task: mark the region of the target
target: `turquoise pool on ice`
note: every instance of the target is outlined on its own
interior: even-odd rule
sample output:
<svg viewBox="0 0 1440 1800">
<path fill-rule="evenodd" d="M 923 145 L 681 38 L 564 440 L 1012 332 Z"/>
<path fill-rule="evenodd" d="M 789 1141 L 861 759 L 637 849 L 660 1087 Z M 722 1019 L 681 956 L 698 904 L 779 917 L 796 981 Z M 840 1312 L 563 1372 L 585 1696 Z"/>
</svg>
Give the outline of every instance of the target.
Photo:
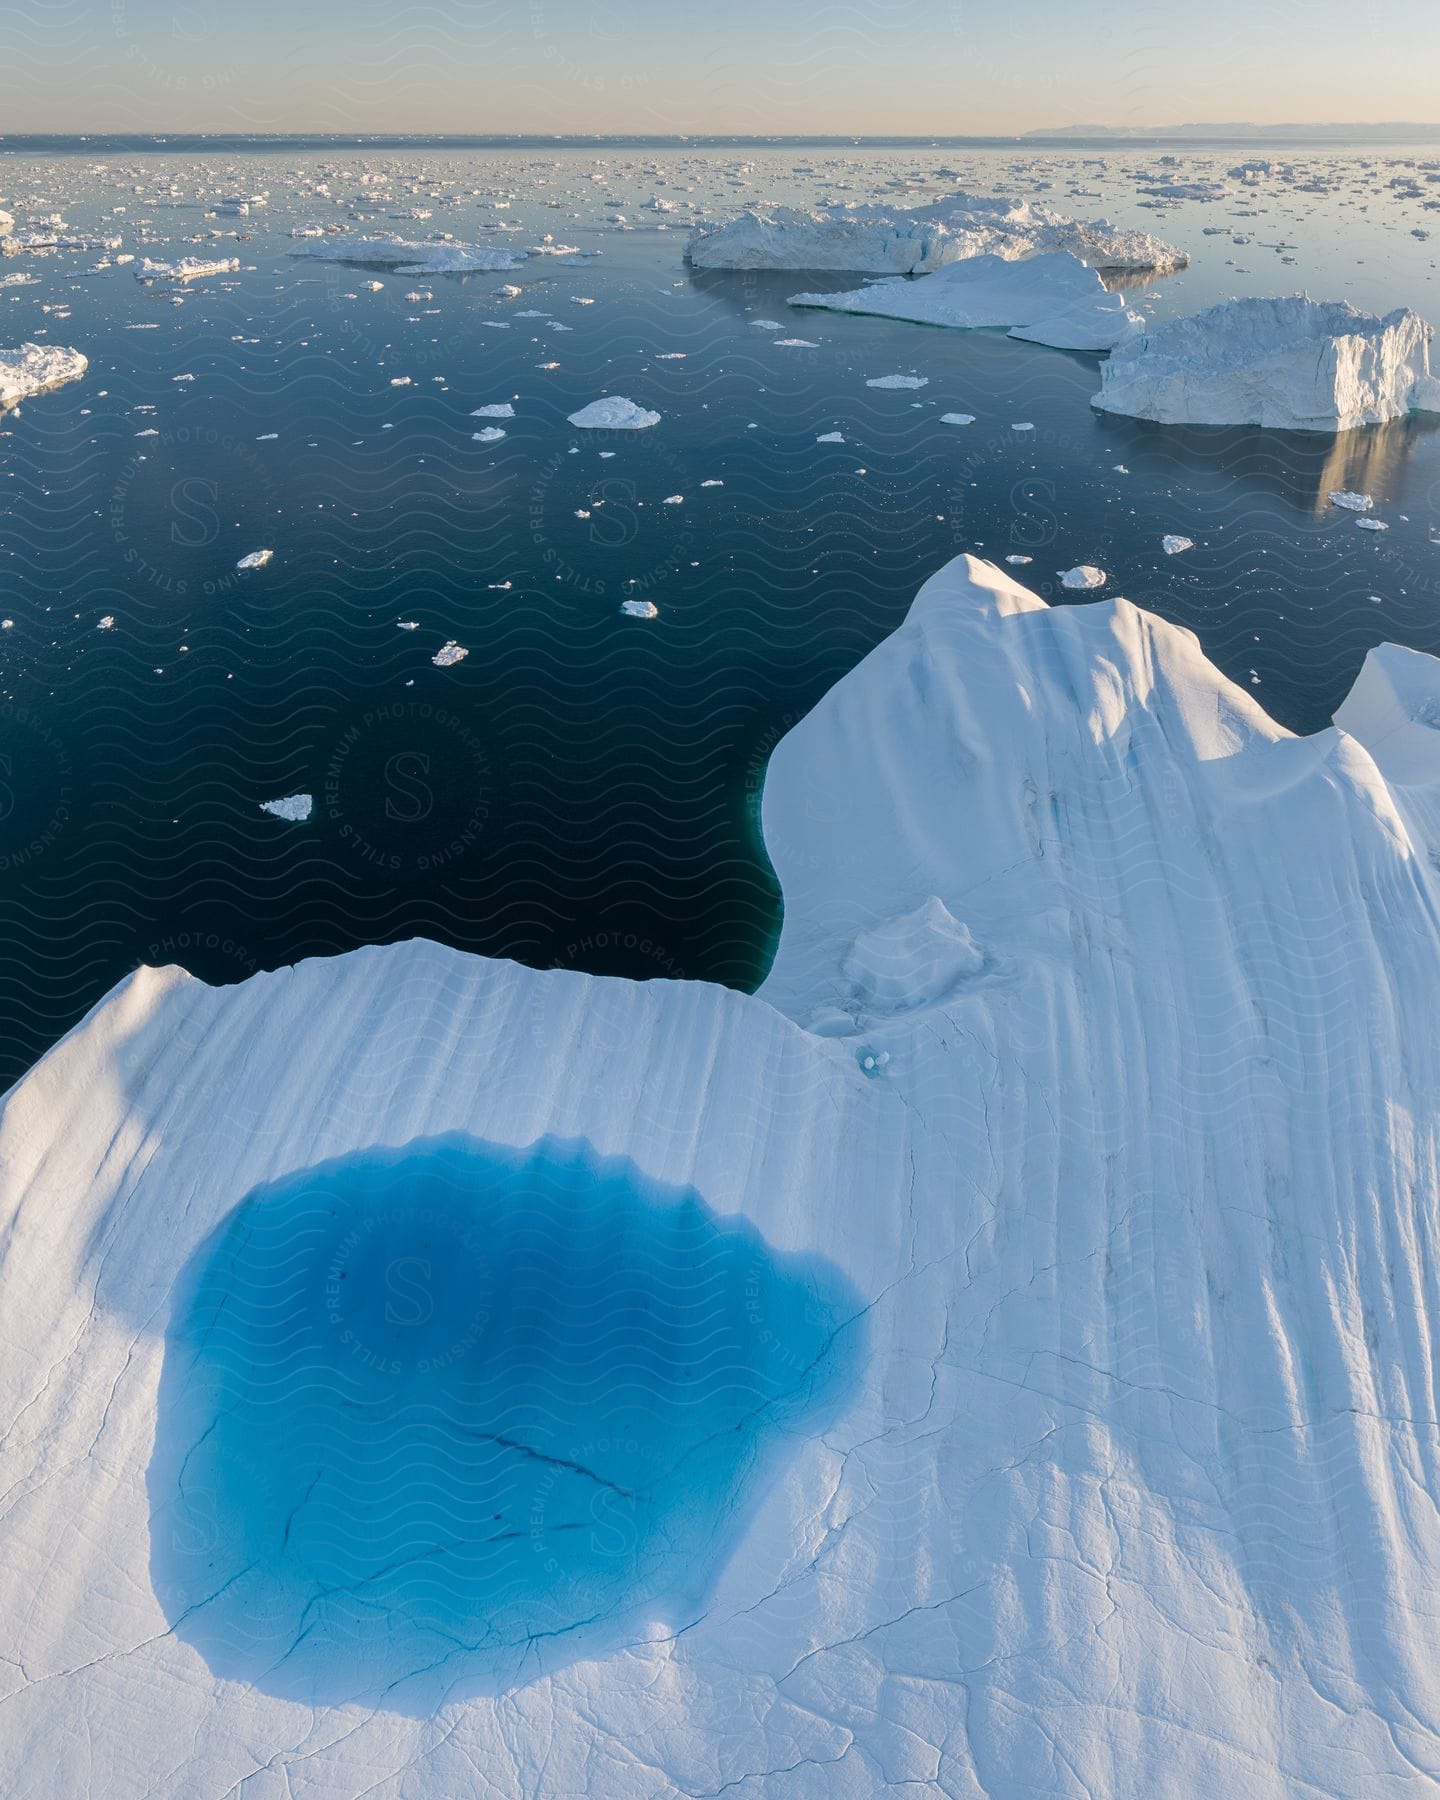
<svg viewBox="0 0 1440 1800">
<path fill-rule="evenodd" d="M 504 1687 L 658 1622 L 680 1625 L 700 1609 L 758 1487 L 796 1429 L 820 1430 L 852 1379 L 859 1347 L 858 1298 L 825 1262 L 774 1253 L 747 1222 L 716 1216 L 696 1193 L 657 1186 L 626 1160 L 600 1157 L 587 1143 L 546 1140 L 521 1152 L 455 1135 L 321 1164 L 247 1195 L 193 1259 L 179 1293 L 167 1347 L 151 1476 L 153 1581 L 176 1631 L 199 1649 L 215 1674 L 309 1701 L 385 1693 L 391 1706 L 425 1705 L 456 1686 Z"/>
</svg>

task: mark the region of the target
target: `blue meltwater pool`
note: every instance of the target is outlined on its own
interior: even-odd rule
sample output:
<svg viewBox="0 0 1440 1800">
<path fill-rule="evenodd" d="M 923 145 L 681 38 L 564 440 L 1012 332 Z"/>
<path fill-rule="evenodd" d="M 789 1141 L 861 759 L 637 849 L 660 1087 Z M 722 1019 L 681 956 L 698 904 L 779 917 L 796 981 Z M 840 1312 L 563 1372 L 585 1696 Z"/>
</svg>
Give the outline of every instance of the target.
<svg viewBox="0 0 1440 1800">
<path fill-rule="evenodd" d="M 354 1695 L 409 1711 L 455 1691 L 499 1691 L 572 1659 L 696 1618 L 759 1493 L 803 1436 L 822 1430 L 854 1385 L 861 1349 L 860 1300 L 828 1262 L 774 1251 L 748 1223 L 715 1215 L 696 1192 L 665 1187 L 585 1143 L 545 1140 L 522 1151 L 452 1135 L 321 1164 L 249 1193 L 196 1253 L 182 1280 L 167 1341 L 151 1478 L 153 1582 L 176 1632 L 199 1650 L 215 1674 L 298 1699 L 329 1703 Z"/>
</svg>

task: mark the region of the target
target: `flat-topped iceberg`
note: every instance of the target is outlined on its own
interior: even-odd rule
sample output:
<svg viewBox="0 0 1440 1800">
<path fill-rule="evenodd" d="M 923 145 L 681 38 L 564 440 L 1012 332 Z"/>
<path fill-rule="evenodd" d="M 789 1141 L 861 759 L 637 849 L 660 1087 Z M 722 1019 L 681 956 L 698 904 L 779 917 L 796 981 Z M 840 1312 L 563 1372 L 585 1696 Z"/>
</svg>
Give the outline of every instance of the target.
<svg viewBox="0 0 1440 1800">
<path fill-rule="evenodd" d="M 1067 349 L 1106 350 L 1135 333 L 1143 322 L 1117 294 L 1107 293 L 1098 273 L 1068 252 L 1060 251 L 1016 261 L 993 254 L 974 256 L 918 278 L 894 277 L 841 293 L 802 293 L 790 296 L 790 305 L 885 317 L 956 328 L 1009 327 L 1015 336 Z"/>
<path fill-rule="evenodd" d="M 1429 1596 L 1440 1553 L 1432 1323 L 1440 1314 L 1440 867 L 1440 661 L 1392 648 L 1372 652 L 1333 730 L 1297 740 L 1207 661 L 1194 635 L 1121 601 L 1050 608 L 997 568 L 963 557 L 929 580 L 904 623 L 778 745 L 763 788 L 763 835 L 785 896 L 779 949 L 760 992 L 532 969 L 413 942 L 312 961 L 214 989 L 174 968 L 137 970 L 22 1081 L 0 1113 L 0 1404 L 7 1499 L 0 1593 L 7 1786 L 17 1794 L 198 1795 L 265 1793 L 947 1794 L 1343 1796 L 1418 1793 L 1440 1763 L 1440 1685 Z M 748 1490 L 699 1479 L 734 1431 L 708 1391 L 726 1372 L 785 1428 Z M 855 1362 L 826 1419 L 806 1410 L 817 1326 Z M 691 1562 L 679 1582 L 633 1588 L 666 1522 Z M 633 1358 L 634 1429 L 609 1428 Z"/>
<path fill-rule="evenodd" d="M 239 258 L 209 259 L 186 257 L 173 261 L 153 260 L 145 257 L 136 262 L 133 271 L 137 279 L 144 281 L 172 280 L 182 282 L 239 271 L 240 265 Z"/>
<path fill-rule="evenodd" d="M 695 268 L 831 270 L 890 274 L 923 273 L 966 258 L 990 254 L 1013 260 L 1063 249 L 1102 271 L 1165 272 L 1186 266 L 1189 254 L 1146 232 L 1116 226 L 1106 219 L 1079 221 L 1029 202 L 961 194 L 912 208 L 875 204 L 814 210 L 784 206 L 749 209 L 726 221 L 695 225 L 687 247 L 687 258 Z"/>
<path fill-rule="evenodd" d="M 28 342 L 13 350 L 0 350 L 0 407 L 9 407 L 28 397 L 57 387 L 81 377 L 88 366 L 88 359 L 80 352 L 72 348 Z"/>
<path fill-rule="evenodd" d="M 1413 311 L 1399 308 L 1382 318 L 1360 311 L 1348 302 L 1318 302 L 1303 296 L 1233 299 L 1193 315 L 1162 322 L 1118 347 L 1102 370 L 1102 387 L 1091 403 L 1102 410 L 1170 424 L 1250 425 L 1293 430 L 1334 431 L 1381 423 L 1436 404 L 1440 388 L 1429 372 L 1433 329 Z"/>
<path fill-rule="evenodd" d="M 300 243 L 289 254 L 327 261 L 347 261 L 393 267 L 398 275 L 413 276 L 476 272 L 494 272 L 519 268 L 525 260 L 524 253 L 446 239 L 414 241 L 394 237 L 327 236 L 322 239 Z"/>
</svg>

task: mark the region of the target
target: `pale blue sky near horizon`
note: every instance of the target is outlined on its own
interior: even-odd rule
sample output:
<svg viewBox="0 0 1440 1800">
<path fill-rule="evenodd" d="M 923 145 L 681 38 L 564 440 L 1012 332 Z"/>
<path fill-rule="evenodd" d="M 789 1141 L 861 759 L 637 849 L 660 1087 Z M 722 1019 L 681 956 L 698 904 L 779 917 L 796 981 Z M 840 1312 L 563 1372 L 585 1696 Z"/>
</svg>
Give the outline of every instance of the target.
<svg viewBox="0 0 1440 1800">
<path fill-rule="evenodd" d="M 709 8 L 661 0 L 192 0 L 58 0 L 41 7 L 0 6 L 1 132 L 165 130 L 289 131 L 1002 135 L 1075 124 L 1161 126 L 1198 122 L 1440 121 L 1440 7 L 1435 0 L 1209 0 L 1204 7 L 1165 0 L 734 0 Z"/>
</svg>

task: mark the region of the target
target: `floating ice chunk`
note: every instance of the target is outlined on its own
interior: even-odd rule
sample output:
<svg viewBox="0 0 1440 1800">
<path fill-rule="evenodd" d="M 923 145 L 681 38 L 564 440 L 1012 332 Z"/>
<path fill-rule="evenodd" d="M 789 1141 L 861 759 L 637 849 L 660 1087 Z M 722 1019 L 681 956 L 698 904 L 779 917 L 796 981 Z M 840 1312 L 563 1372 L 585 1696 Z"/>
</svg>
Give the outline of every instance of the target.
<svg viewBox="0 0 1440 1800">
<path fill-rule="evenodd" d="M 1006 556 L 1005 560 L 1007 564 L 1018 566 L 1028 565 L 1033 562 L 1033 558 L 1025 554 L 1014 553 Z"/>
<path fill-rule="evenodd" d="M 412 620 L 402 620 L 396 622 L 397 629 L 408 631 L 413 631 L 419 628 L 419 622 Z"/>
<path fill-rule="evenodd" d="M 1389 525 L 1382 521 L 1370 518 L 1362 517 L 1355 520 L 1357 527 L 1373 532 L 1383 532 L 1388 531 Z"/>
<path fill-rule="evenodd" d="M 1193 540 L 1179 535 L 1168 534 L 1162 537 L 1162 547 L 1166 555 L 1176 555 L 1194 548 Z"/>
<path fill-rule="evenodd" d="M 435 666 L 443 668 L 453 666 L 469 655 L 468 649 L 459 645 L 455 640 L 448 640 L 433 657 L 432 662 Z"/>
<path fill-rule="evenodd" d="M 662 416 L 657 412 L 645 410 L 629 399 L 618 396 L 607 396 L 590 403 L 569 417 L 569 424 L 582 429 L 616 429 L 637 430 L 656 426 Z"/>
<path fill-rule="evenodd" d="M 97 623 L 97 629 L 103 631 L 109 631 L 115 629 L 115 619 L 113 615 L 103 615 Z"/>
<path fill-rule="evenodd" d="M 308 793 L 299 793 L 260 804 L 260 811 L 289 822 L 304 822 L 310 818 L 313 810 L 313 796 Z"/>
<path fill-rule="evenodd" d="M 865 205 L 817 210 L 780 206 L 748 210 L 721 223 L 701 222 L 693 229 L 686 255 L 693 266 L 704 268 L 836 270 L 890 274 L 919 274 L 968 258 L 992 254 L 1012 260 L 1065 250 L 1102 270 L 1167 271 L 1186 266 L 1188 254 L 1148 233 L 1116 227 L 1103 218 L 1084 223 L 1027 202 L 957 193 L 924 206 Z"/>
<path fill-rule="evenodd" d="M 780 331 L 785 328 L 782 322 L 767 319 L 751 320 L 752 327 L 769 331 Z"/>
<path fill-rule="evenodd" d="M 621 603 L 620 611 L 625 615 L 638 618 L 651 619 L 658 616 L 658 608 L 656 604 L 648 600 L 630 599 Z"/>
<path fill-rule="evenodd" d="M 662 502 L 663 505 L 672 506 L 683 504 L 683 495 L 679 494 L 675 494 L 665 498 Z"/>
<path fill-rule="evenodd" d="M 896 374 L 878 378 L 867 379 L 866 385 L 871 388 L 885 390 L 911 390 L 921 388 L 928 384 L 928 378 Z"/>
<path fill-rule="evenodd" d="M 917 280 L 901 276 L 840 293 L 801 293 L 789 297 L 793 306 L 874 315 L 960 329 L 1012 327 L 1012 334 L 1066 349 L 1106 350 L 1138 329 L 1139 317 L 1129 312 L 1121 296 L 1107 293 L 1097 272 L 1066 251 L 1016 261 L 991 253 L 952 263 Z"/>
<path fill-rule="evenodd" d="M 1070 590 L 1089 590 L 1099 588 L 1105 584 L 1107 577 L 1104 571 L 1093 565 L 1079 565 L 1073 568 L 1059 572 L 1062 586 Z"/>
<path fill-rule="evenodd" d="M 479 443 L 488 443 L 497 441 L 504 438 L 506 434 L 505 429 L 491 426 L 472 434 L 472 441 Z"/>
<path fill-rule="evenodd" d="M 1013 422 L 1010 427 L 1012 431 L 1024 433 L 1033 431 L 1035 428 L 1033 422 Z"/>
<path fill-rule="evenodd" d="M 9 407 L 28 397 L 53 389 L 81 377 L 88 367 L 88 360 L 80 351 L 71 348 L 27 342 L 15 350 L 0 350 L 0 408 Z"/>
<path fill-rule="evenodd" d="M 157 261 L 145 257 L 134 265 L 135 278 L 146 282 L 164 280 L 187 282 L 205 277 L 238 271 L 241 265 L 238 258 L 210 260 L 188 257 L 173 262 Z"/>
<path fill-rule="evenodd" d="M 968 425 L 975 422 L 976 416 L 958 412 L 950 412 L 941 415 L 940 422 L 958 426 Z"/>
<path fill-rule="evenodd" d="M 1317 302 L 1302 296 L 1231 300 L 1197 314 L 1162 323 L 1119 346 L 1102 370 L 1102 387 L 1091 403 L 1103 410 L 1169 423 L 1249 424 L 1280 429 L 1341 431 L 1400 417 L 1410 409 L 1418 385 L 1427 375 L 1431 328 L 1414 312 L 1400 308 L 1382 318 L 1361 312 L 1347 302 Z"/>
<path fill-rule="evenodd" d="M 1373 498 L 1369 495 L 1348 491 L 1330 491 L 1327 496 L 1330 503 L 1340 508 L 1354 512 L 1369 512 L 1374 506 Z"/>
<path fill-rule="evenodd" d="M 837 431 L 819 435 L 816 440 L 819 443 L 843 443 L 846 441 L 843 433 Z"/>
<path fill-rule="evenodd" d="M 514 418 L 515 414 L 514 406 L 509 403 L 497 403 L 483 406 L 473 410 L 470 416 L 475 418 L 504 419 Z"/>
<path fill-rule="evenodd" d="M 701 489 L 719 488 L 725 485 L 723 479 L 713 478 L 709 478 L 700 483 Z"/>
<path fill-rule="evenodd" d="M 266 548 L 249 553 L 241 558 L 236 565 L 237 570 L 249 570 L 263 568 L 273 559 L 273 550 Z"/>
<path fill-rule="evenodd" d="M 796 337 L 775 338 L 771 341 L 775 347 L 804 347 L 813 348 L 820 347 L 814 341 Z"/>
</svg>

